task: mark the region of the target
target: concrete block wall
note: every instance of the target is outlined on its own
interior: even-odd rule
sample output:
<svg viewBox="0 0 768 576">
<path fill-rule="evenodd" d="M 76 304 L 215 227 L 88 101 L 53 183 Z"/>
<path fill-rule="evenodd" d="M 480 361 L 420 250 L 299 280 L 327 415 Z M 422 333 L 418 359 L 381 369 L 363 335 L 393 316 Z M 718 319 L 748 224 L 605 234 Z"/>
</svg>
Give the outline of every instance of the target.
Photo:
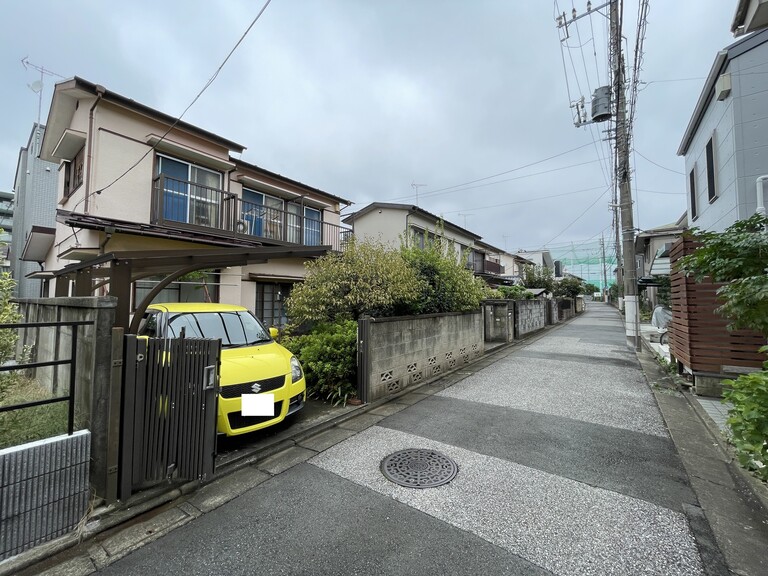
<svg viewBox="0 0 768 576">
<path fill-rule="evenodd" d="M 514 340 L 514 301 L 510 300 L 487 300 L 483 302 L 483 310 L 485 333 L 485 342 L 509 342 Z"/>
<path fill-rule="evenodd" d="M 0 561 L 20 553 L 34 546 L 62 535 L 74 529 L 86 513 L 89 496 L 90 433 L 86 429 L 69 436 L 60 436 L 0 450 Z"/>
<path fill-rule="evenodd" d="M 552 325 L 559 323 L 560 319 L 558 309 L 558 302 L 555 300 L 547 300 L 547 324 Z"/>
<path fill-rule="evenodd" d="M 61 298 L 17 299 L 24 322 L 93 321 L 92 325 L 78 327 L 78 341 L 75 390 L 75 427 L 91 431 L 92 459 L 90 470 L 92 487 L 97 495 L 106 496 L 107 482 L 111 467 L 108 461 L 108 453 L 115 442 L 116 424 L 119 420 L 119 414 L 114 413 L 112 382 L 112 330 L 115 320 L 116 297 L 73 297 Z M 44 361 L 69 359 L 71 342 L 73 326 L 46 328 L 28 328 L 20 335 L 18 346 L 32 346 L 33 353 L 31 361 Z M 42 384 L 53 390 L 68 390 L 70 365 L 63 365 L 58 367 L 37 369 L 33 376 Z"/>
<path fill-rule="evenodd" d="M 360 333 L 368 336 L 360 344 L 362 362 L 359 367 L 362 374 L 362 385 L 367 390 L 361 390 L 364 399 L 370 402 L 415 385 L 430 381 L 459 368 L 481 355 L 484 349 L 484 327 L 482 314 L 478 312 L 462 314 L 440 314 L 398 318 L 376 319 L 362 319 Z"/>
<path fill-rule="evenodd" d="M 547 315 L 546 311 L 547 301 L 534 299 L 532 300 L 522 300 L 516 301 L 515 308 L 515 319 L 517 327 L 517 334 L 521 336 L 543 329 L 546 325 L 546 321 Z"/>
</svg>

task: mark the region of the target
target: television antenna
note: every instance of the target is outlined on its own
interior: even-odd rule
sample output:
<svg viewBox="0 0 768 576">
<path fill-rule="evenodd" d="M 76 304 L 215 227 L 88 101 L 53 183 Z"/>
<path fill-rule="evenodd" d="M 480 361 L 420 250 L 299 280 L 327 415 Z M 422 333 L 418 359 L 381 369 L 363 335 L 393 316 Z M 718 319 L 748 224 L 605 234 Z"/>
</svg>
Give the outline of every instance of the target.
<svg viewBox="0 0 768 576">
<path fill-rule="evenodd" d="M 46 75 L 53 76 L 64 79 L 65 77 L 59 74 L 32 63 L 29 60 L 26 56 L 20 60 L 26 70 L 31 69 L 40 72 L 40 78 L 27 85 L 30 89 L 38 95 L 38 107 L 37 124 L 40 125 L 41 118 L 42 96 L 44 85 L 44 78 Z"/>
<path fill-rule="evenodd" d="M 414 181 L 412 181 L 411 186 L 413 190 L 414 188 L 416 199 L 415 203 L 416 203 L 417 208 L 419 205 L 418 188 L 421 187 L 428 186 L 425 184 L 418 184 Z"/>
</svg>

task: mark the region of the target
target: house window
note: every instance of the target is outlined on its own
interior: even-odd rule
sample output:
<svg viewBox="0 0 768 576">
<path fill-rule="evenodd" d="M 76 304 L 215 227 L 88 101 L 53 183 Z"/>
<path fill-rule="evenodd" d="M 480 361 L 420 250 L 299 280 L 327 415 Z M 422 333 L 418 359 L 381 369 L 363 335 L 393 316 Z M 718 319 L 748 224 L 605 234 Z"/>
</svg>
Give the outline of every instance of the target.
<svg viewBox="0 0 768 576">
<path fill-rule="evenodd" d="M 260 192 L 244 189 L 241 206 L 241 222 L 243 222 L 245 233 L 260 237 L 278 240 L 283 240 L 284 200 Z"/>
<path fill-rule="evenodd" d="M 412 229 L 412 234 L 414 242 L 414 246 L 421 249 L 425 249 L 425 236 L 424 231 L 418 228 L 414 227 Z"/>
<path fill-rule="evenodd" d="M 265 326 L 284 327 L 287 323 L 287 318 L 284 305 L 285 299 L 289 296 L 292 286 L 290 283 L 270 283 L 256 282 L 256 293 L 255 314 L 261 319 Z"/>
<path fill-rule="evenodd" d="M 66 167 L 65 172 L 64 193 L 67 198 L 84 183 L 84 157 L 85 147 L 83 146 L 73 159 Z"/>
<path fill-rule="evenodd" d="M 209 227 L 220 227 L 219 216 L 222 197 L 220 173 L 176 159 L 164 156 L 158 155 L 157 160 L 157 173 L 164 176 L 163 205 L 163 219 L 167 220 Z"/>
<path fill-rule="evenodd" d="M 714 160 L 714 135 L 708 142 L 706 146 L 706 162 L 707 176 L 708 196 L 709 202 L 714 201 L 717 197 Z"/>
<path fill-rule="evenodd" d="M 317 209 L 308 207 L 304 207 L 304 244 L 308 246 L 319 246 L 322 242 L 322 218 L 321 211 Z"/>
<path fill-rule="evenodd" d="M 691 215 L 691 219 L 694 220 L 697 218 L 696 195 L 695 176 L 695 166 L 691 170 L 689 174 L 689 191 L 690 197 Z"/>
</svg>

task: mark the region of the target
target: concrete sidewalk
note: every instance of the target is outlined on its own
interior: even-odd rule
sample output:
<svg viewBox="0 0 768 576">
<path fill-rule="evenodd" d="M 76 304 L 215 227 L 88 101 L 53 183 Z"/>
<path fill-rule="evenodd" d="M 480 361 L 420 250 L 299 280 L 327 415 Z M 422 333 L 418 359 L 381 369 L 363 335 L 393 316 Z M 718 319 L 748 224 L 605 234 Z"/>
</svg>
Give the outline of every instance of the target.
<svg viewBox="0 0 768 576">
<path fill-rule="evenodd" d="M 768 515 L 752 491 L 760 489 L 737 468 L 725 447 L 686 396 L 676 391 L 651 355 L 627 350 L 621 318 L 615 309 L 596 302 L 582 316 L 514 346 L 499 349 L 464 370 L 313 435 L 298 438 L 283 451 L 245 465 L 235 473 L 155 509 L 147 514 L 21 573 L 27 574 L 143 574 L 147 573 L 274 574 L 767 574 Z M 380 475 L 381 458 L 397 450 L 416 447 L 438 450 L 458 462 L 458 476 L 442 487 L 420 490 L 399 487 Z"/>
</svg>

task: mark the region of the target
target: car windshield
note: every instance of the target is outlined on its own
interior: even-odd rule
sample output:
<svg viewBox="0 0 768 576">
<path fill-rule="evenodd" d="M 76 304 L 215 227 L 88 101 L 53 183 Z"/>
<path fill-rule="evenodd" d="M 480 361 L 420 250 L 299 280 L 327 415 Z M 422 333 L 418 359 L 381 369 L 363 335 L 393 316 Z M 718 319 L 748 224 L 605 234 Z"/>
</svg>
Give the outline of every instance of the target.
<svg viewBox="0 0 768 576">
<path fill-rule="evenodd" d="M 247 346 L 271 340 L 269 334 L 257 319 L 247 311 L 230 311 L 226 312 L 210 312 L 180 313 L 171 315 L 168 325 L 169 337 L 179 337 L 183 328 L 186 337 L 221 339 L 223 347 Z"/>
</svg>

